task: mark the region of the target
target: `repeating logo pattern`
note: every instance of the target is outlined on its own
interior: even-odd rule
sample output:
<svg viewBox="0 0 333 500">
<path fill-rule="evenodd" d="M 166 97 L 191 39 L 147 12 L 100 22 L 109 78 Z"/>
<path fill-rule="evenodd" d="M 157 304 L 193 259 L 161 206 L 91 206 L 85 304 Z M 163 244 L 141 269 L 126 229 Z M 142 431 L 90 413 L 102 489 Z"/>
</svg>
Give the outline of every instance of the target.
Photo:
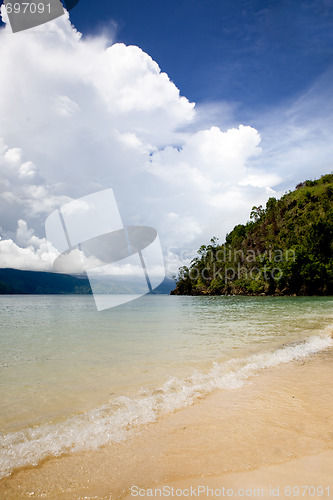
<svg viewBox="0 0 333 500">
<path fill-rule="evenodd" d="M 165 279 L 165 271 L 163 255 L 157 231 L 151 227 L 141 226 L 124 226 L 122 222 L 116 201 L 112 189 L 107 189 L 75 200 L 65 205 L 60 209 L 53 212 L 46 220 L 45 227 L 50 253 L 53 257 L 53 266 L 55 271 L 62 269 L 62 265 L 66 263 L 87 273 L 98 311 L 107 309 L 133 300 L 154 290 Z"/>
</svg>

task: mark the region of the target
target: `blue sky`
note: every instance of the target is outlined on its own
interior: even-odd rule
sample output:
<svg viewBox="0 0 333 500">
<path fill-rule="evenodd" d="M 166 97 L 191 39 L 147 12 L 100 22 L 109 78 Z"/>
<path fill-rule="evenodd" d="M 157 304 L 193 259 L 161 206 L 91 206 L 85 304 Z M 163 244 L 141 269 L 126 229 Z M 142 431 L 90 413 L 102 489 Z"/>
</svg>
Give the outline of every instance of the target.
<svg viewBox="0 0 333 500">
<path fill-rule="evenodd" d="M 314 83 L 318 76 L 331 67 L 333 60 L 333 5 L 331 0 L 302 1 L 280 0 L 178 0 L 159 1 L 149 0 L 123 0 L 98 2 L 98 8 L 92 11 L 89 0 L 82 0 L 71 12 L 71 18 L 76 27 L 86 36 L 101 29 L 111 32 L 116 28 L 115 37 L 117 41 L 137 45 L 150 55 L 180 88 L 183 95 L 196 102 L 224 100 L 233 102 L 254 115 L 256 110 L 273 106 L 298 96 Z"/>
<path fill-rule="evenodd" d="M 278 197 L 307 178 L 316 178 L 333 170 L 333 0 L 299 1 L 192 0 L 144 1 L 123 0 L 99 2 L 96 9 L 88 0 L 81 0 L 70 12 L 70 20 L 65 16 L 33 29 L 13 34 L 8 24 L 0 26 L 0 266 L 46 270 L 50 268 L 44 224 L 50 213 L 68 202 L 104 189 L 112 188 L 125 224 L 155 227 L 160 235 L 169 276 L 181 265 L 188 263 L 197 249 L 214 235 L 222 240 L 235 224 L 247 222 L 252 205 L 265 204 L 270 195 Z"/>
</svg>

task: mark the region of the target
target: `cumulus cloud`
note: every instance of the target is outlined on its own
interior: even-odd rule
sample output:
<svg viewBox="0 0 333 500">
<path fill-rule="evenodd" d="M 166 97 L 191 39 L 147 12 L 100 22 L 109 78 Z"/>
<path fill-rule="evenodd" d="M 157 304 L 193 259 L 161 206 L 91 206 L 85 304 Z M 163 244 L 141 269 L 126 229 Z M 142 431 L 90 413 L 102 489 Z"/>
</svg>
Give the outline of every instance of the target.
<svg viewBox="0 0 333 500">
<path fill-rule="evenodd" d="M 76 248 L 66 254 L 60 255 L 56 249 L 44 238 L 40 238 L 35 235 L 35 231 L 29 227 L 26 221 L 19 219 L 14 239 L 2 239 L 0 236 L 0 268 L 11 268 L 38 271 L 53 271 L 61 273 L 71 273 L 80 274 L 91 268 L 95 268 L 103 264 L 100 260 L 93 256 L 86 257 L 83 252 Z"/>
<path fill-rule="evenodd" d="M 195 248 L 216 235 L 222 239 L 235 224 L 246 221 L 252 205 L 264 203 L 282 181 L 281 169 L 268 166 L 269 154 L 277 156 L 267 145 L 268 129 L 263 126 L 264 135 L 252 126 L 238 125 L 229 126 L 231 111 L 224 105 L 225 121 L 212 126 L 204 110 L 197 111 L 152 58 L 138 47 L 115 43 L 110 46 L 105 37 L 99 36 L 83 39 L 70 23 L 68 17 L 63 17 L 24 33 L 11 34 L 8 26 L 0 30 L 0 57 L 2 70 L 0 74 L 0 204 L 3 238 L 0 242 L 1 266 L 46 269 L 49 264 L 43 226 L 45 219 L 51 212 L 69 201 L 112 186 L 125 225 L 150 225 L 158 230 L 170 274 L 176 271 L 175 266 L 182 263 Z M 62 269 L 70 270 L 78 260 L 73 254 Z"/>
<path fill-rule="evenodd" d="M 57 186 L 47 184 L 33 161 L 29 160 L 22 149 L 18 147 L 9 148 L 6 144 L 3 138 L 0 137 L 0 211 L 2 218 L 1 223 L 4 230 L 13 231 L 19 218 L 23 217 L 34 220 L 43 217 L 60 204 L 69 200 L 69 197 L 57 193 Z"/>
<path fill-rule="evenodd" d="M 28 228 L 27 224 L 24 220 L 19 220 L 16 232 L 16 243 L 11 239 L 0 239 L 0 268 L 10 268 L 40 271 L 49 271 L 52 269 L 51 262 L 52 253 L 50 253 L 47 242 L 45 238 L 39 238 L 35 235 L 33 230 Z"/>
<path fill-rule="evenodd" d="M 181 185 L 187 189 L 191 186 L 196 188 L 198 192 L 211 194 L 227 184 L 238 183 L 246 177 L 247 173 L 246 163 L 249 158 L 260 153 L 258 146 L 260 142 L 260 137 L 257 131 L 253 128 L 240 125 L 237 129 L 233 128 L 223 132 L 217 127 L 212 127 L 208 130 L 201 130 L 187 137 L 182 147 L 169 146 L 162 150 L 151 155 L 150 163 L 151 165 L 150 172 L 162 178 L 175 186 Z"/>
</svg>

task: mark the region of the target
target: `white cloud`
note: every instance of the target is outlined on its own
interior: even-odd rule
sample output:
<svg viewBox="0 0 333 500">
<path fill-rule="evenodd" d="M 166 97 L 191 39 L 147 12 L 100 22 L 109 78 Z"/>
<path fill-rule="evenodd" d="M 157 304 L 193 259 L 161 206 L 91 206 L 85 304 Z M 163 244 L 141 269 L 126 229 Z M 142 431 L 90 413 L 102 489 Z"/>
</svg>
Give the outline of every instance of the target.
<svg viewBox="0 0 333 500">
<path fill-rule="evenodd" d="M 16 232 L 16 243 L 11 239 L 0 239 L 0 268 L 10 268 L 40 271 L 50 271 L 52 268 L 51 264 L 52 252 L 50 254 L 46 238 L 39 238 L 35 235 L 33 230 L 28 228 L 27 224 L 24 220 L 19 220 Z"/>
<path fill-rule="evenodd" d="M 0 268 L 9 268 L 39 271 L 51 271 L 48 252 L 43 256 L 38 255 L 30 248 L 22 248 L 15 244 L 13 240 L 9 239 L 5 240 L 0 240 Z"/>
<path fill-rule="evenodd" d="M 36 173 L 36 166 L 30 161 L 23 163 L 19 168 L 18 174 L 19 172 L 19 178 L 31 178 L 35 177 Z"/>
<path fill-rule="evenodd" d="M 10 148 L 12 149 L 7 149 L 7 150 L 4 155 L 4 159 L 8 166 L 15 166 L 21 162 L 21 158 L 22 154 L 21 150 L 18 148 Z"/>
<path fill-rule="evenodd" d="M 36 266 L 45 269 L 46 263 L 43 223 L 51 212 L 69 201 L 109 187 L 113 187 L 124 224 L 151 225 L 158 230 L 169 268 L 184 261 L 193 249 L 208 241 L 214 234 L 222 239 L 235 224 L 246 221 L 253 204 L 264 204 L 287 175 L 291 180 L 292 164 L 295 163 L 296 181 L 303 177 L 301 165 L 317 154 L 316 140 L 320 137 L 322 160 L 327 159 L 332 148 L 328 135 L 323 134 L 319 119 L 310 126 L 309 113 L 304 117 L 305 103 L 300 101 L 284 114 L 285 126 L 275 116 L 263 117 L 257 131 L 253 126 L 212 124 L 218 117 L 211 105 L 199 111 L 184 97 L 152 58 L 138 47 L 115 44 L 108 47 L 105 37 L 99 36 L 83 39 L 65 16 L 25 33 L 10 34 L 8 27 L 0 30 L 0 175 L 0 198 L 1 224 L 5 238 L 0 243 L 0 266 Z M 225 124 L 232 122 L 232 106 L 224 104 L 219 107 Z M 69 269 L 76 259 L 71 255 L 64 268 Z M 326 126 L 332 124 L 327 114 Z"/>
<path fill-rule="evenodd" d="M 21 148 L 15 147 L 9 148 L 5 143 L 4 139 L 0 138 L 0 202 L 1 224 L 4 231 L 14 232 L 18 219 L 24 218 L 29 220 L 44 217 L 50 212 L 50 210 L 69 200 L 70 198 L 57 193 L 57 185 L 48 185 L 40 174 L 38 168 L 32 161 L 27 159 L 25 153 Z"/>
<path fill-rule="evenodd" d="M 253 128 L 240 125 L 238 129 L 230 129 L 224 132 L 217 127 L 212 127 L 208 130 L 201 130 L 188 136 L 185 142 L 181 148 L 169 146 L 163 150 L 153 154 L 150 161 L 150 172 L 175 185 L 183 185 L 187 189 L 191 183 L 199 191 L 209 193 L 227 184 L 238 183 L 243 180 L 247 173 L 246 161 L 251 157 L 258 155 L 261 151 L 259 147 L 260 137 L 257 131 Z"/>
<path fill-rule="evenodd" d="M 26 221 L 19 219 L 15 235 L 15 242 L 11 239 L 0 239 L 0 268 L 11 268 L 38 271 L 55 271 L 61 273 L 74 273 L 81 274 L 87 269 L 94 268 L 103 264 L 100 260 L 93 256 L 89 257 L 85 256 L 82 251 L 75 249 L 67 254 L 59 255 L 57 250 L 44 238 L 37 237 L 33 229 L 29 228 Z"/>
<path fill-rule="evenodd" d="M 20 245 L 25 247 L 29 245 L 34 234 L 34 230 L 30 229 L 28 229 L 27 223 L 21 219 L 18 221 L 18 225 L 17 229 L 16 234 L 17 243 Z"/>
<path fill-rule="evenodd" d="M 75 249 L 67 254 L 63 254 L 58 256 L 53 262 L 53 270 L 60 273 L 68 273 L 81 274 L 90 269 L 95 268 L 103 264 L 100 260 L 93 256 L 87 257 L 79 249 Z M 54 258 L 56 255 L 54 253 Z"/>
</svg>

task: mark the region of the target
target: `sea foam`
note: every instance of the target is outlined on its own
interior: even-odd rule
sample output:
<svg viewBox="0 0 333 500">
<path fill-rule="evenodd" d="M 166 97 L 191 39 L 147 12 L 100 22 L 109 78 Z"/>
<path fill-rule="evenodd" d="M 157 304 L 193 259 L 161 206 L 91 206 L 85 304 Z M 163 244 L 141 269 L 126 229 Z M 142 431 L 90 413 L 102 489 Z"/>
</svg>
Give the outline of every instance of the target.
<svg viewBox="0 0 333 500">
<path fill-rule="evenodd" d="M 2 446 L 0 450 L 0 478 L 8 475 L 16 469 L 25 466 L 38 464 L 42 459 L 52 456 L 58 456 L 64 453 L 95 449 L 113 442 L 119 442 L 125 439 L 141 425 L 156 421 L 159 416 L 193 404 L 197 399 L 209 394 L 218 389 L 230 390 L 241 387 L 249 378 L 264 369 L 299 360 L 333 346 L 332 336 L 328 334 L 323 336 L 313 336 L 303 341 L 290 345 L 285 345 L 273 351 L 253 355 L 243 358 L 234 358 L 224 363 L 214 363 L 212 368 L 206 373 L 195 371 L 192 376 L 185 379 L 169 378 L 162 387 L 149 391 L 142 391 L 136 398 L 120 397 L 97 409 L 73 417 L 63 422 L 55 424 L 45 424 L 7 434 L 2 436 Z"/>
</svg>

